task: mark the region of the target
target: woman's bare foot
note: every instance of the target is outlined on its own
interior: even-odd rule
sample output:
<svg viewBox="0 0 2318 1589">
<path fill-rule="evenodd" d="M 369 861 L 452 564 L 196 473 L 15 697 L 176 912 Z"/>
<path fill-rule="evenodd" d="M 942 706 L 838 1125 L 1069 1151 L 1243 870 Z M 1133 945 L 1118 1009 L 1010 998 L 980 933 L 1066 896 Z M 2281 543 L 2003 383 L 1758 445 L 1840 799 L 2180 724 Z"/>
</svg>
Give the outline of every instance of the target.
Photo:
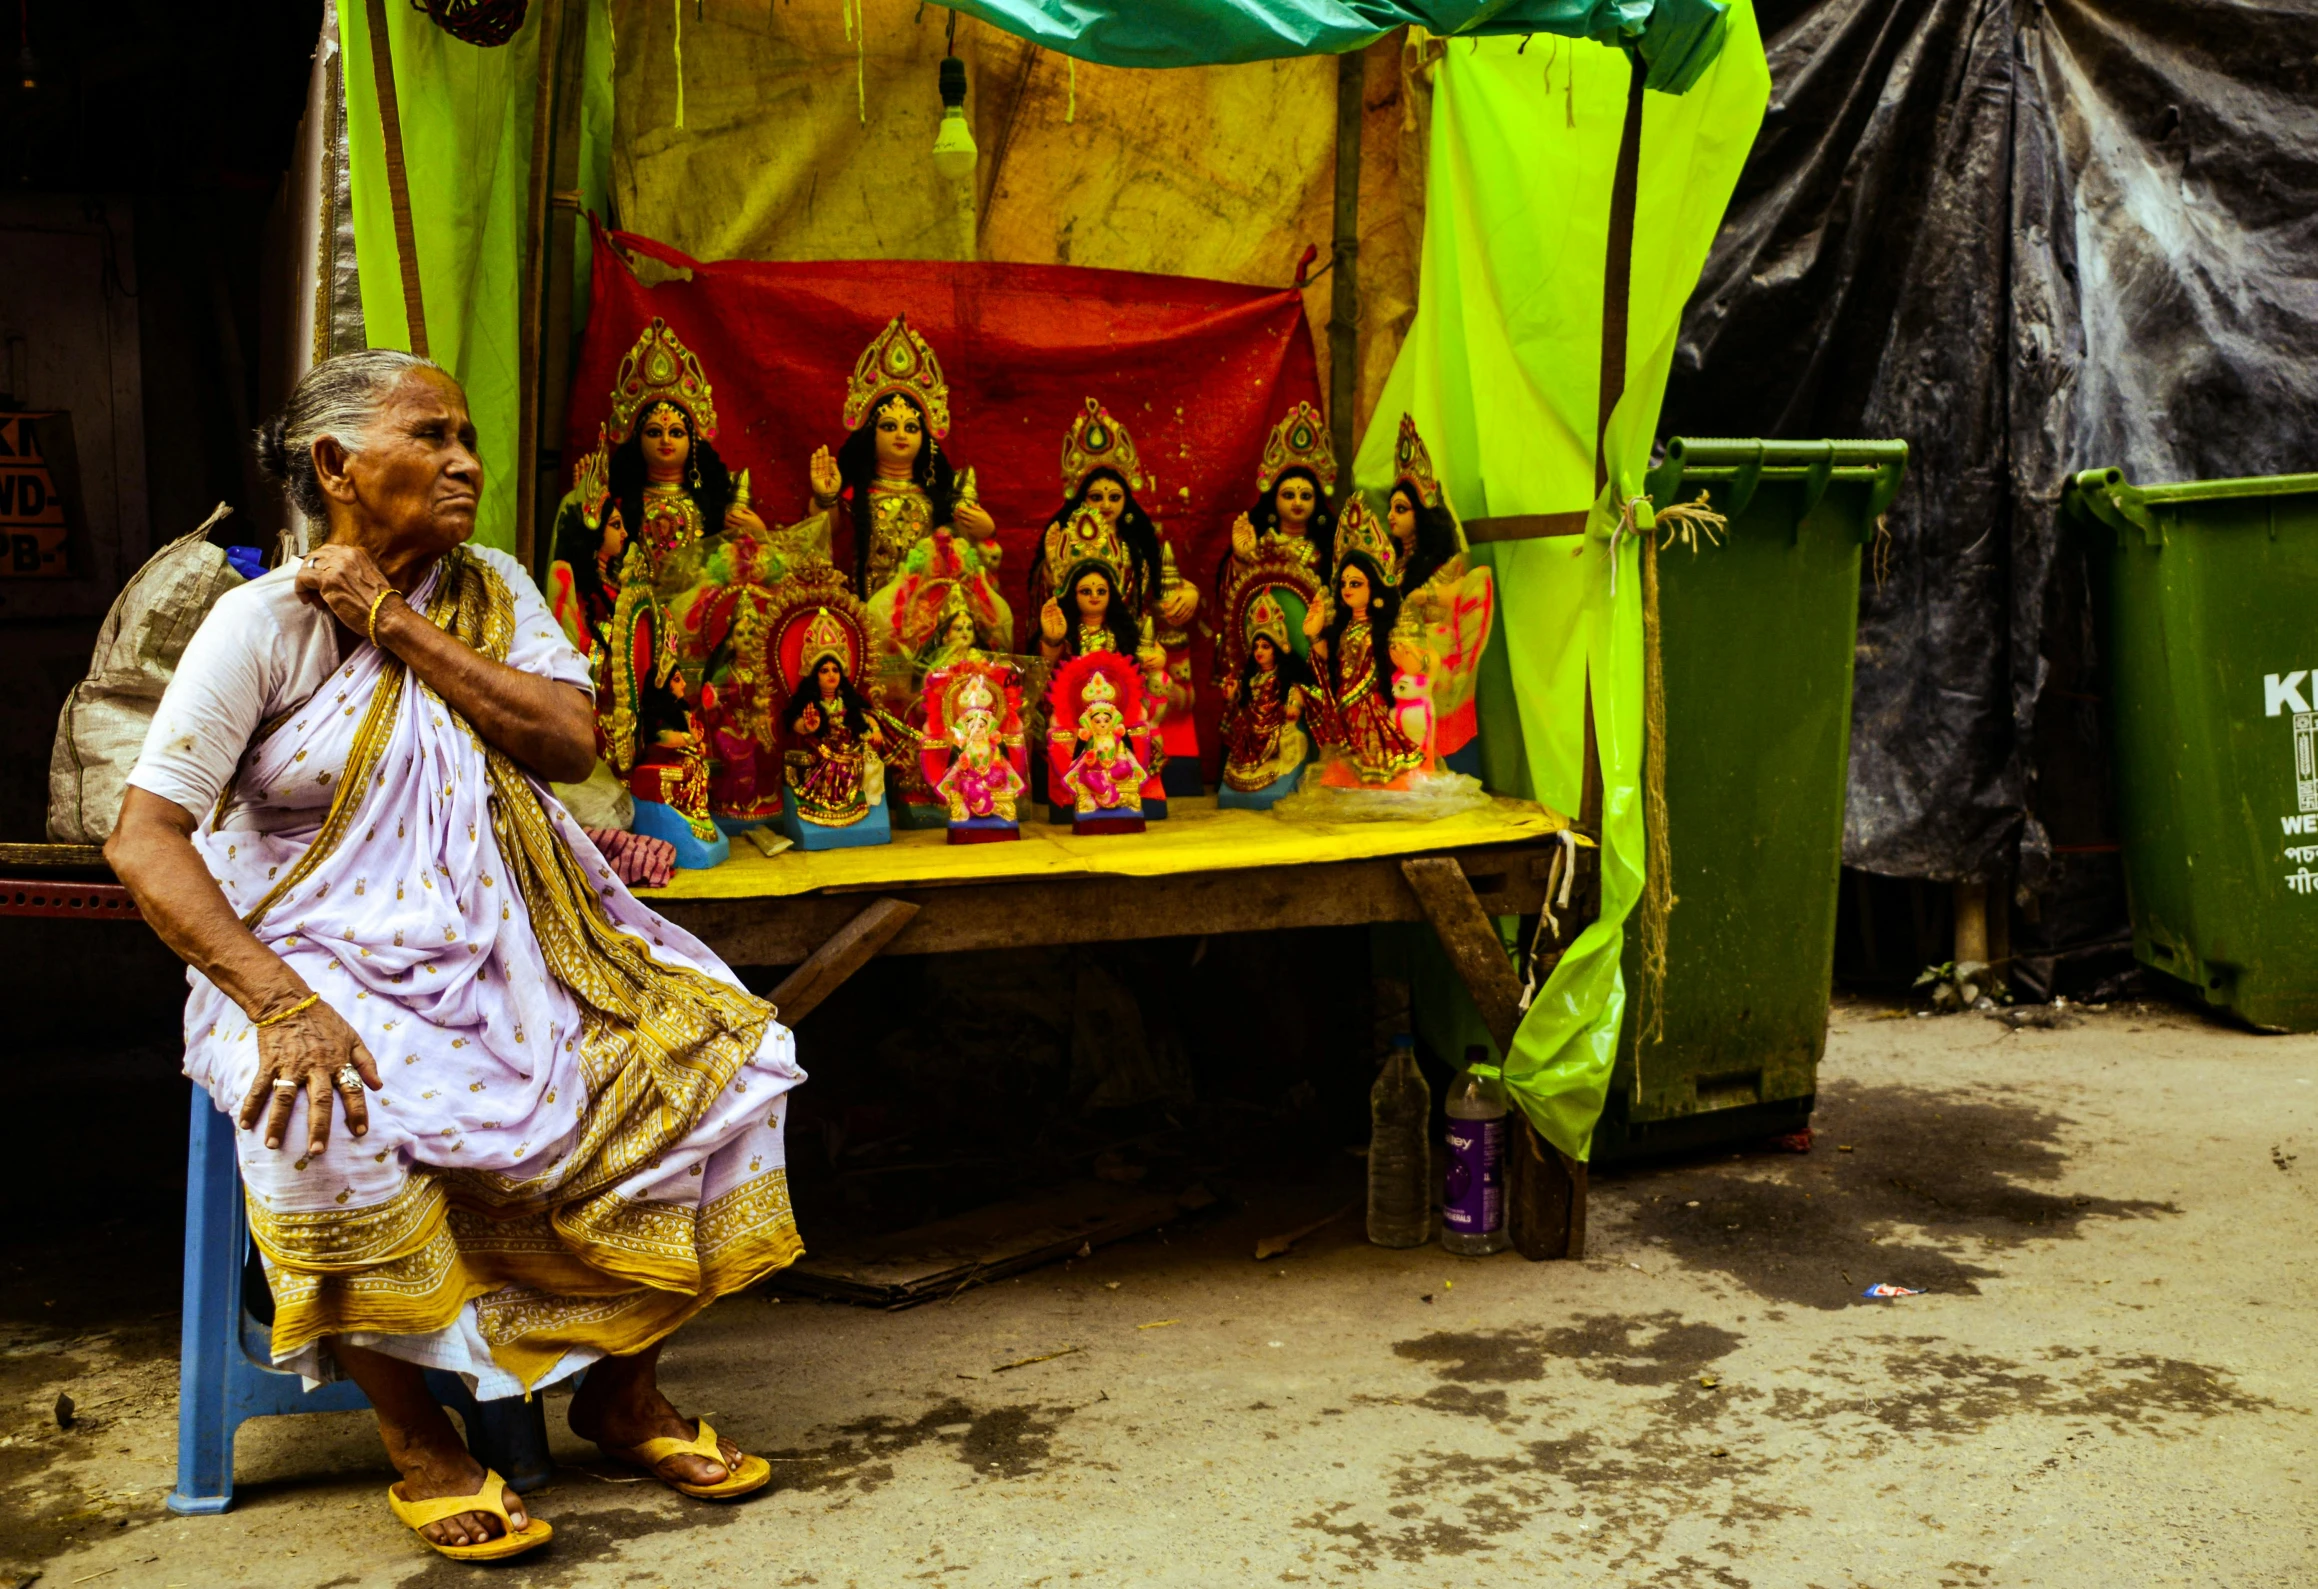
<svg viewBox="0 0 2318 1589">
<path fill-rule="evenodd" d="M 471 1456 L 448 1419 L 425 1386 L 422 1371 L 414 1364 L 340 1341 L 332 1341 L 332 1354 L 363 1390 L 376 1410 L 387 1454 L 401 1475 L 396 1491 L 407 1502 L 477 1494 L 483 1487 L 488 1471 Z M 499 1536 L 504 1529 L 496 1513 L 481 1510 L 460 1513 L 419 1530 L 432 1543 L 450 1545 L 480 1544 Z M 528 1517 L 514 1491 L 508 1489 L 503 1500 L 513 1527 L 519 1532 L 528 1526 Z"/>
<path fill-rule="evenodd" d="M 454 1433 L 449 1453 L 406 1454 L 395 1463 L 403 1476 L 396 1489 L 405 1502 L 478 1494 L 484 1486 L 488 1471 L 459 1444 Z M 419 1532 L 433 1543 L 450 1545 L 481 1544 L 500 1535 L 503 1527 L 496 1513 L 471 1510 L 423 1527 Z M 504 1504 L 516 1532 L 528 1527 L 528 1518 L 515 1491 L 504 1491 Z"/>
<path fill-rule="evenodd" d="M 607 1449 L 633 1449 L 652 1439 L 669 1438 L 690 1441 L 698 1436 L 698 1421 L 681 1416 L 655 1383 L 658 1346 L 634 1356 L 604 1359 L 590 1366 L 567 1411 L 572 1432 Z M 739 1464 L 742 1452 L 731 1440 L 718 1437 L 722 1463 L 691 1454 L 666 1457 L 654 1469 L 661 1477 L 691 1484 L 712 1485 L 723 1482 Z"/>
</svg>

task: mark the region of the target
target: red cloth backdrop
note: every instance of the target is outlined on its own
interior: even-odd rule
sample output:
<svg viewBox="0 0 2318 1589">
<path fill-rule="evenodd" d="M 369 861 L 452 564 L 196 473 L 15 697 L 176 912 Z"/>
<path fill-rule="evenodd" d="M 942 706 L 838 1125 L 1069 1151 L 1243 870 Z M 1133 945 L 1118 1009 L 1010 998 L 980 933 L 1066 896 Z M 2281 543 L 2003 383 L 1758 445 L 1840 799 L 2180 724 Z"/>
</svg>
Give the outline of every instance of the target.
<svg viewBox="0 0 2318 1589">
<path fill-rule="evenodd" d="M 563 457 L 573 465 L 596 443 L 620 361 L 653 316 L 662 317 L 703 364 L 718 416 L 717 451 L 730 469 L 750 469 L 756 505 L 769 524 L 792 522 L 810 511 L 807 464 L 815 447 L 842 443 L 845 388 L 860 352 L 897 312 L 934 348 L 950 387 L 951 430 L 943 445 L 957 466 L 972 466 L 1005 550 L 1001 575 L 1023 647 L 1033 646 L 1038 614 L 1025 606 L 1034 542 L 1061 502 L 1060 457 L 1065 432 L 1092 395 L 1131 433 L 1149 483 L 1137 498 L 1163 526 L 1182 571 L 1203 593 L 1192 649 L 1203 755 L 1211 785 L 1218 765 L 1215 724 L 1221 701 L 1208 682 L 1216 595 L 1212 581 L 1234 517 L 1255 500 L 1255 475 L 1268 429 L 1297 400 L 1322 401 L 1301 293 L 1168 276 L 1073 267 L 940 262 L 700 263 L 639 235 L 597 232 L 591 309 L 574 383 Z M 689 270 L 691 279 L 644 286 L 618 251 L 622 247 Z M 840 568 L 853 567 L 849 524 L 833 547 Z"/>
</svg>

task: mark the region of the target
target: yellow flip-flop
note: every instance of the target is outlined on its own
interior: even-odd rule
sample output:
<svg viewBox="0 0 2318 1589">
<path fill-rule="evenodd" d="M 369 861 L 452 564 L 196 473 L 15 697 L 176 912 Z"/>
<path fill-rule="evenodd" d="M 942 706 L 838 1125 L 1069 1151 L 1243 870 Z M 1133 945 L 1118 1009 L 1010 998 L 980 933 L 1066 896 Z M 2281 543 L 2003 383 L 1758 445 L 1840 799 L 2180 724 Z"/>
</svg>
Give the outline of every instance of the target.
<svg viewBox="0 0 2318 1589">
<path fill-rule="evenodd" d="M 725 1462 L 714 1431 L 704 1419 L 696 1421 L 696 1436 L 689 1441 L 672 1437 L 654 1438 L 631 1448 L 598 1444 L 609 1457 L 645 1471 L 682 1494 L 701 1499 L 730 1499 L 761 1489 L 771 1478 L 770 1464 L 761 1457 L 743 1453 L 737 1465 Z M 692 1455 L 728 1467 L 727 1479 L 713 1485 L 679 1481 L 661 1472 L 660 1464 L 675 1456 Z"/>
<path fill-rule="evenodd" d="M 437 1552 L 455 1560 L 480 1561 L 507 1559 L 546 1544 L 554 1531 L 544 1519 L 528 1515 L 525 1529 L 515 1530 L 505 1504 L 505 1481 L 494 1471 L 487 1470 L 482 1486 L 475 1494 L 408 1502 L 399 1493 L 399 1484 L 389 1487 L 388 1498 L 395 1516 L 415 1532 L 433 1524 L 471 1511 L 497 1515 L 504 1531 L 497 1537 L 475 1544 L 439 1544 L 420 1533 L 421 1540 Z"/>
</svg>

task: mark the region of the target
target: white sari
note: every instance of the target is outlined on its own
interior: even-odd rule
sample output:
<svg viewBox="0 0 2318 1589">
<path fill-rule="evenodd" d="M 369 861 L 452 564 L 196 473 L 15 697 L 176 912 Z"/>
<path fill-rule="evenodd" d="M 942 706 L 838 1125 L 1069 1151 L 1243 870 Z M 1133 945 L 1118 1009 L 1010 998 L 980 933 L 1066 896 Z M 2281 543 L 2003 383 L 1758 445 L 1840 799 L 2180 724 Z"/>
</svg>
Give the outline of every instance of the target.
<svg viewBox="0 0 2318 1589">
<path fill-rule="evenodd" d="M 237 1133 L 251 1223 L 276 1299 L 275 1362 L 323 1378 L 322 1342 L 331 1335 L 466 1376 L 482 1396 L 516 1394 L 659 1340 L 716 1297 L 752 1284 L 801 1254 L 785 1185 L 781 1099 L 802 1080 L 790 1035 L 702 944 L 637 902 L 562 807 L 391 656 L 360 645 L 313 695 L 262 728 L 195 844 L 236 910 L 358 1033 L 384 1077 L 361 1139 L 335 1121 L 326 1151 L 307 1157 L 303 1101 L 279 1150 L 264 1147 L 261 1130 Z M 416 593 L 413 605 L 487 655 L 527 665 L 502 561 L 461 548 Z M 241 1010 L 196 972 L 186 1013 L 186 1073 L 232 1115 L 256 1076 L 257 1038 Z"/>
</svg>

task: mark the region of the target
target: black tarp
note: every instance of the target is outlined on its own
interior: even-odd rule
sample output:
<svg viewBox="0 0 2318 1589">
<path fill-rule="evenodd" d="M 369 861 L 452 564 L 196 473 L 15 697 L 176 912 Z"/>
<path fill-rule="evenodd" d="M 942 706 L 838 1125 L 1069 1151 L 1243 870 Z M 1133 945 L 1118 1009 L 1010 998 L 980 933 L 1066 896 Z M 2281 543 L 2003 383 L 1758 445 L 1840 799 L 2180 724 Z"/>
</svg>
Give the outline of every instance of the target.
<svg viewBox="0 0 2318 1589">
<path fill-rule="evenodd" d="M 2006 875 L 2065 893 L 2065 861 L 2110 849 L 2100 673 L 2083 541 L 2055 519 L 2060 485 L 2076 468 L 2116 464 L 2139 482 L 2318 470 L 2318 0 L 1818 0 L 1763 0 L 1774 93 L 1765 124 L 1687 314 L 1662 423 L 1665 435 L 1901 436 L 1913 453 L 1879 584 L 1871 571 L 1862 592 L 1845 862 L 1877 874 L 1945 880 Z"/>
</svg>

